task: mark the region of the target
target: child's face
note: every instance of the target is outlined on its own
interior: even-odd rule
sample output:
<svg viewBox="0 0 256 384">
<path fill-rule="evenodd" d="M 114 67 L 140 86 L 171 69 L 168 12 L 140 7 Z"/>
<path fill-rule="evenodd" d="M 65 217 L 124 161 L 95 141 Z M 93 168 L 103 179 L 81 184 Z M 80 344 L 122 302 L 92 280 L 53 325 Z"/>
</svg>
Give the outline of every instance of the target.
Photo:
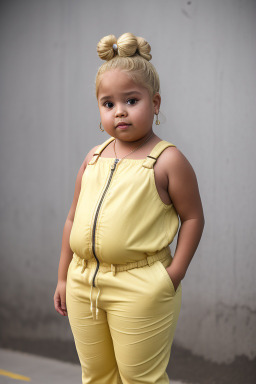
<svg viewBox="0 0 256 384">
<path fill-rule="evenodd" d="M 144 87 L 135 83 L 125 72 L 118 69 L 114 69 L 104 73 L 101 80 L 98 93 L 98 102 L 102 125 L 108 134 L 121 140 L 134 141 L 138 140 L 146 135 L 152 128 L 154 113 L 158 113 L 159 111 L 161 99 L 159 93 L 151 97 L 148 90 Z M 125 126 L 117 126 L 121 122 L 128 124 Z"/>
</svg>

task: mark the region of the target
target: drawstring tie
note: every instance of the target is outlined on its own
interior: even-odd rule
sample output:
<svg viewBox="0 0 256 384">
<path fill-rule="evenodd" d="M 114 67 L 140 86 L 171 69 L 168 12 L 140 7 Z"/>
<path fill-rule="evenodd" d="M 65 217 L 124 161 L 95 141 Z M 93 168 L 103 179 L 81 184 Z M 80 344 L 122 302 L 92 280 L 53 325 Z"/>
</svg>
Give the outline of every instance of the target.
<svg viewBox="0 0 256 384">
<path fill-rule="evenodd" d="M 90 297 L 90 309 L 93 316 L 94 321 L 96 319 L 94 318 L 98 319 L 98 315 L 99 311 L 98 306 L 98 300 L 100 293 L 100 289 L 99 287 L 95 287 L 92 285 L 91 284 Z M 93 288 L 98 288 L 98 292 L 96 298 L 95 307 L 96 305 L 96 316 L 95 315 L 93 306 L 92 297 Z M 87 267 L 88 264 L 88 260 L 84 259 L 82 259 L 82 264 L 81 275 L 84 272 Z"/>
<path fill-rule="evenodd" d="M 99 311 L 98 306 L 98 300 L 100 292 L 100 288 L 98 287 L 94 287 L 92 284 L 90 294 L 90 309 L 94 320 L 98 320 L 98 315 Z M 94 310 L 92 302 L 92 294 L 93 288 L 98 288 L 98 291 L 95 304 L 96 314 L 96 318 L 95 315 Z"/>
<path fill-rule="evenodd" d="M 98 293 L 96 299 L 96 321 L 98 319 L 98 315 L 99 311 L 98 306 L 98 300 L 100 292 L 100 288 L 98 286 Z"/>
</svg>

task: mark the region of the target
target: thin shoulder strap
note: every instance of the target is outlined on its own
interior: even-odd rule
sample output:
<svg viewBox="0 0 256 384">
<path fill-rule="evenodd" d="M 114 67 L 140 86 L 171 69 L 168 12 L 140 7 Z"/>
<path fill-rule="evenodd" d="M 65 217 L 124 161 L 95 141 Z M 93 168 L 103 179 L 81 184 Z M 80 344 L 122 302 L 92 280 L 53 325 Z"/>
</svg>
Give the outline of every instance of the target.
<svg viewBox="0 0 256 384">
<path fill-rule="evenodd" d="M 163 151 L 165 149 L 172 146 L 176 147 L 175 145 L 171 143 L 164 140 L 158 142 L 152 150 L 145 160 L 142 165 L 143 166 L 146 168 L 153 168 L 154 165 L 157 160 L 157 159 Z"/>
<path fill-rule="evenodd" d="M 110 142 L 114 140 L 114 137 L 112 137 L 108 139 L 107 140 L 97 147 L 96 152 L 94 153 L 92 158 L 88 164 L 88 165 L 92 165 L 96 163 L 100 155 L 103 150 Z"/>
</svg>

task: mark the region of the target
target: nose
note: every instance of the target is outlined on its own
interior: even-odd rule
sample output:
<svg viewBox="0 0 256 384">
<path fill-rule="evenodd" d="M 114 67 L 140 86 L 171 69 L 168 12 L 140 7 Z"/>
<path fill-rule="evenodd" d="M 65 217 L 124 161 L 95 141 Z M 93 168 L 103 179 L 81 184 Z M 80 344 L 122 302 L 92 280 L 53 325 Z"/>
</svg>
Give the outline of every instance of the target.
<svg viewBox="0 0 256 384">
<path fill-rule="evenodd" d="M 120 104 L 117 104 L 116 107 L 116 111 L 115 116 L 118 117 L 127 116 L 127 112 L 124 105 Z"/>
</svg>

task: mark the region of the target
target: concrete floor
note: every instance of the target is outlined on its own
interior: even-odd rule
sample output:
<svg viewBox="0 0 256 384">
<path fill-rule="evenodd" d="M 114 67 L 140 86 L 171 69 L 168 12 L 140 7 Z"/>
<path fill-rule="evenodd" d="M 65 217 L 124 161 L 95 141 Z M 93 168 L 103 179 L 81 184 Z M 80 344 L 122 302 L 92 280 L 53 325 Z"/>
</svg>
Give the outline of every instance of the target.
<svg viewBox="0 0 256 384">
<path fill-rule="evenodd" d="M 36 356 L 31 354 L 4 349 L 0 349 L 0 384 L 9 384 L 30 382 L 34 384 L 77 384 L 81 384 L 81 368 L 76 364 L 69 363 L 43 357 Z M 4 375 L 4 370 L 8 374 L 16 374 L 24 377 L 16 378 L 17 379 Z M 184 382 L 178 381 L 172 381 L 171 384 L 185 384 Z"/>
<path fill-rule="evenodd" d="M 68 341 L 48 339 L 34 339 L 30 340 L 22 338 L 6 338 L 2 334 L 0 349 L 0 369 L 23 375 L 30 378 L 32 383 L 56 384 L 60 383 L 65 384 L 81 384 L 81 370 L 79 361 L 73 340 Z M 170 361 L 168 365 L 167 372 L 171 380 L 171 384 L 256 384 L 256 359 L 250 360 L 244 356 L 239 356 L 230 364 L 219 364 L 208 361 L 199 356 L 194 355 L 189 351 L 174 344 L 173 343 Z M 0 375 L 0 384 L 25 382 L 24 381 L 11 379 L 10 377 Z"/>
</svg>

